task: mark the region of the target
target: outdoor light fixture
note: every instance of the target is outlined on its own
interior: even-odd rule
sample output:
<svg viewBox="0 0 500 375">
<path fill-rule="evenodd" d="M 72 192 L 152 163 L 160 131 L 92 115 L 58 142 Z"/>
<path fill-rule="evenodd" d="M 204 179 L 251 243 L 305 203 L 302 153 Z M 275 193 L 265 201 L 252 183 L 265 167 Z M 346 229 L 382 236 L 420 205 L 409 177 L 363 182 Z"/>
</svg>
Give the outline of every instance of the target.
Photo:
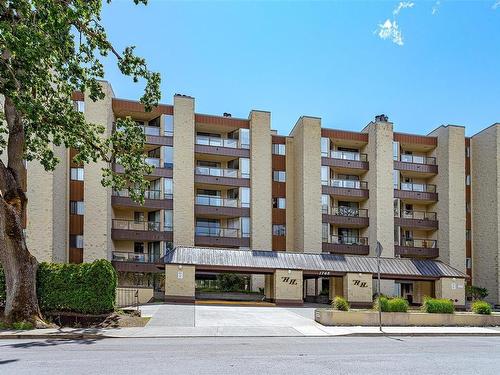
<svg viewBox="0 0 500 375">
<path fill-rule="evenodd" d="M 291 274 L 291 270 L 289 268 L 288 273 L 289 274 Z"/>
<path fill-rule="evenodd" d="M 181 269 L 183 268 L 182 265 L 178 265 L 178 268 Z"/>
</svg>

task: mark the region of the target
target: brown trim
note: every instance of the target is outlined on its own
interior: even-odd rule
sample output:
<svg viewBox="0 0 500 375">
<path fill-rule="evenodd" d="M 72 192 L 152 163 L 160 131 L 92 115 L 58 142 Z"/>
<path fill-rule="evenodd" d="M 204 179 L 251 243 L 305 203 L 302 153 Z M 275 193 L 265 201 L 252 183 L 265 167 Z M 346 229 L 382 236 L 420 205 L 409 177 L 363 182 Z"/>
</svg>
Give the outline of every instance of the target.
<svg viewBox="0 0 500 375">
<path fill-rule="evenodd" d="M 173 177 L 173 169 L 165 168 L 153 168 L 153 169 L 152 173 L 147 176 L 160 177 L 165 177 L 169 178 Z M 118 164 L 114 163 L 113 162 L 112 167 L 113 171 L 117 173 L 124 173 L 124 167 Z"/>
<path fill-rule="evenodd" d="M 367 189 L 360 189 L 342 188 L 323 185 L 322 186 L 322 194 L 326 194 L 338 196 L 340 196 L 362 198 L 366 199 L 369 198 L 369 190 Z"/>
<path fill-rule="evenodd" d="M 352 228 L 361 228 L 369 226 L 369 217 L 362 217 L 346 216 L 336 215 L 322 214 L 322 223 L 329 223 L 334 224 L 340 226 L 344 226 Z"/>
<path fill-rule="evenodd" d="M 171 136 L 164 136 L 160 135 L 156 136 L 150 135 L 146 135 L 146 139 L 145 143 L 147 144 L 156 145 L 173 146 L 173 137 Z"/>
<path fill-rule="evenodd" d="M 301 300 L 283 299 L 273 299 L 272 301 L 278 306 L 303 306 L 304 302 L 301 298 Z"/>
<path fill-rule="evenodd" d="M 164 299 L 166 303 L 167 302 L 170 302 L 182 304 L 195 304 L 195 297 L 193 296 L 179 296 L 165 295 Z"/>
<path fill-rule="evenodd" d="M 84 182 L 82 181 L 70 180 L 69 186 L 70 200 L 71 201 L 83 201 L 84 199 Z"/>
<path fill-rule="evenodd" d="M 73 264 L 83 263 L 83 249 L 75 248 L 71 248 L 70 246 L 68 255 L 69 257 L 69 263 L 75 263 Z"/>
<path fill-rule="evenodd" d="M 283 182 L 272 181 L 272 198 L 277 197 L 286 197 L 286 184 L 287 183 Z"/>
<path fill-rule="evenodd" d="M 123 229 L 114 229 L 113 227 L 111 234 L 112 240 L 120 240 L 143 241 L 173 241 L 173 232 L 169 231 L 138 231 Z"/>
<path fill-rule="evenodd" d="M 369 164 L 368 162 L 360 161 L 349 160 L 330 158 L 326 157 L 322 157 L 321 162 L 323 166 L 328 166 L 336 168 L 357 169 L 364 170 L 368 170 L 369 168 Z"/>
<path fill-rule="evenodd" d="M 165 264 L 147 263 L 134 262 L 118 261 L 112 261 L 113 266 L 117 272 L 133 272 L 156 273 L 165 273 Z"/>
<path fill-rule="evenodd" d="M 243 148 L 235 148 L 216 146 L 205 145 L 201 145 L 195 144 L 195 153 L 223 156 L 235 157 L 239 157 L 250 158 L 250 150 Z"/>
<path fill-rule="evenodd" d="M 395 217 L 394 220 L 395 225 L 403 227 L 413 228 L 430 229 L 434 230 L 438 229 L 438 221 L 436 220 L 423 220 L 419 219 L 403 218 Z"/>
<path fill-rule="evenodd" d="M 321 137 L 327 137 L 333 139 L 337 139 L 355 141 L 361 142 L 368 143 L 368 133 L 355 132 L 342 130 L 336 130 L 332 129 L 322 128 L 321 131 Z"/>
<path fill-rule="evenodd" d="M 438 201 L 438 194 L 436 193 L 422 192 L 410 191 L 395 189 L 394 192 L 394 198 L 405 199 L 409 199 L 427 201 L 434 201 L 432 202 Z"/>
<path fill-rule="evenodd" d="M 245 187 L 250 187 L 250 179 L 242 178 L 221 177 L 202 175 L 195 174 L 194 179 L 195 183 L 207 184 L 220 185 L 232 186 Z"/>
<path fill-rule="evenodd" d="M 116 196 L 112 195 L 111 202 L 112 206 L 117 206 L 133 208 L 159 209 L 173 209 L 173 199 L 145 199 L 143 206 L 139 203 L 133 201 L 131 198 L 127 197 Z"/>
<path fill-rule="evenodd" d="M 146 113 L 145 109 L 143 104 L 137 101 L 126 100 L 124 99 L 112 98 L 112 106 L 113 112 L 135 112 Z M 173 115 L 173 106 L 171 105 L 159 104 L 158 106 L 153 108 L 151 112 L 148 112 L 152 119 L 157 117 L 163 114 L 169 115 Z"/>
<path fill-rule="evenodd" d="M 412 134 L 400 133 L 395 132 L 394 131 L 393 136 L 394 141 L 397 141 L 404 144 L 416 144 L 432 146 L 436 147 L 437 145 L 437 137 L 429 136 L 416 135 Z"/>
<path fill-rule="evenodd" d="M 262 274 L 274 274 L 275 269 L 266 268 L 250 267 L 228 266 L 221 266 L 199 265 L 195 265 L 196 272 L 234 272 L 239 273 Z"/>
<path fill-rule="evenodd" d="M 69 234 L 72 235 L 83 235 L 84 221 L 84 216 L 82 215 L 76 215 L 70 214 L 69 221 Z"/>
<path fill-rule="evenodd" d="M 284 155 L 280 155 L 272 154 L 272 170 L 275 171 L 286 171 L 286 156 Z"/>
<path fill-rule="evenodd" d="M 275 134 L 272 134 L 272 144 L 286 144 L 286 138 L 288 137 L 284 136 Z"/>
<path fill-rule="evenodd" d="M 199 205 L 195 205 L 195 215 L 210 215 L 224 217 L 250 217 L 250 208 L 244 207 L 231 207 L 215 206 Z"/>
<path fill-rule="evenodd" d="M 286 251 L 286 236 L 277 236 L 273 235 L 272 238 L 272 250 L 275 251 Z"/>
<path fill-rule="evenodd" d="M 84 101 L 84 94 L 80 91 L 73 91 L 71 96 L 71 100 L 76 101 Z"/>
<path fill-rule="evenodd" d="M 322 244 L 322 252 L 337 254 L 342 254 L 365 255 L 369 255 L 369 245 L 354 245 L 336 244 L 324 242 Z"/>
<path fill-rule="evenodd" d="M 225 247 L 250 247 L 250 238 L 246 237 L 223 237 L 201 236 L 195 236 L 195 246 L 202 246 Z"/>
<path fill-rule="evenodd" d="M 274 208 L 272 208 L 272 223 L 275 224 L 286 224 L 286 209 Z"/>
<path fill-rule="evenodd" d="M 250 120 L 228 117 L 216 116 L 212 115 L 200 114 L 195 114 L 195 122 L 198 123 L 227 126 L 239 128 L 250 128 Z"/>
<path fill-rule="evenodd" d="M 73 159 L 78 153 L 75 149 L 71 148 L 69 150 L 69 159 L 70 168 L 84 167 L 82 163 L 75 163 L 73 160 Z"/>
<path fill-rule="evenodd" d="M 429 258 L 437 258 L 439 255 L 439 248 L 434 248 L 414 247 L 394 245 L 395 255 L 399 255 L 403 257 L 408 257 Z"/>
<path fill-rule="evenodd" d="M 438 166 L 436 165 L 411 163 L 399 161 L 394 161 L 394 169 L 403 171 L 416 172 L 432 174 L 437 174 L 438 172 Z"/>
</svg>

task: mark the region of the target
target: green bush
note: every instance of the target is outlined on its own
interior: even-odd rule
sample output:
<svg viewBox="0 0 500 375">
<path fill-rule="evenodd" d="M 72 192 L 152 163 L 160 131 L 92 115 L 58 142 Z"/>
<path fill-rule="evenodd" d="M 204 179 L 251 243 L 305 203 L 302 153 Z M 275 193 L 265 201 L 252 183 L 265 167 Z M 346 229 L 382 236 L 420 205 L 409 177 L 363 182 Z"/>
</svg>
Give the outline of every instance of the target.
<svg viewBox="0 0 500 375">
<path fill-rule="evenodd" d="M 454 306 L 452 300 L 442 299 L 437 299 L 433 298 L 425 297 L 424 302 L 422 306 L 422 311 L 429 313 L 439 313 L 452 314 L 454 311 Z"/>
<path fill-rule="evenodd" d="M 117 280 L 116 272 L 110 262 L 106 260 L 97 260 L 92 263 L 72 264 L 58 264 L 40 263 L 37 274 L 37 295 L 41 312 L 56 311 L 66 311 L 87 314 L 100 314 L 112 311 L 115 303 Z M 5 282 L 0 267 L 0 302 L 5 299 Z"/>
<path fill-rule="evenodd" d="M 479 314 L 490 315 L 492 311 L 491 305 L 487 302 L 486 301 L 476 300 L 472 305 L 472 311 L 475 313 Z"/>
<path fill-rule="evenodd" d="M 11 324 L 11 328 L 15 330 L 30 330 L 34 329 L 34 325 L 32 323 L 28 322 L 16 322 Z"/>
<path fill-rule="evenodd" d="M 348 311 L 349 309 L 349 304 L 346 299 L 342 298 L 344 297 L 336 296 L 332 302 L 332 307 L 333 305 L 334 309 L 341 311 Z"/>
<path fill-rule="evenodd" d="M 485 288 L 480 287 L 476 286 L 466 286 L 466 295 L 469 300 L 481 300 L 487 297 L 488 295 L 488 290 Z"/>
<path fill-rule="evenodd" d="M 240 291 L 245 289 L 245 277 L 234 273 L 222 273 L 217 275 L 216 279 L 218 288 L 222 291 L 229 292 L 233 292 Z"/>
<path fill-rule="evenodd" d="M 376 300 L 374 304 L 374 309 L 378 310 L 378 305 L 380 301 L 380 303 L 382 312 L 407 312 L 409 307 L 408 301 L 402 298 L 396 297 L 398 298 L 389 298 L 382 296 Z"/>
</svg>

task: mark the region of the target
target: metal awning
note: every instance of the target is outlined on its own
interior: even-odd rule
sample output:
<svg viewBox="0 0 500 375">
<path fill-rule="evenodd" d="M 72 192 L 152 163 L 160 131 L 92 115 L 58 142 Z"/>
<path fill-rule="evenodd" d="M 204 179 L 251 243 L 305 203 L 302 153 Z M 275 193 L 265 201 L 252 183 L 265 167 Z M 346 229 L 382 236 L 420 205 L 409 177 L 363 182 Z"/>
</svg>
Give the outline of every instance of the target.
<svg viewBox="0 0 500 375">
<path fill-rule="evenodd" d="M 366 273 L 377 274 L 377 258 L 365 256 L 284 252 L 239 250 L 218 248 L 186 247 L 179 246 L 167 253 L 164 258 L 166 264 L 173 264 L 194 265 L 205 270 L 229 271 L 234 272 L 242 271 L 251 272 L 251 270 L 272 272 L 276 269 L 302 270 L 306 274 L 314 274 L 326 276 L 343 275 L 347 273 Z M 423 259 L 395 258 L 381 258 L 381 274 L 384 278 L 405 279 L 437 279 L 445 277 L 467 278 L 467 275 L 440 261 Z"/>
</svg>

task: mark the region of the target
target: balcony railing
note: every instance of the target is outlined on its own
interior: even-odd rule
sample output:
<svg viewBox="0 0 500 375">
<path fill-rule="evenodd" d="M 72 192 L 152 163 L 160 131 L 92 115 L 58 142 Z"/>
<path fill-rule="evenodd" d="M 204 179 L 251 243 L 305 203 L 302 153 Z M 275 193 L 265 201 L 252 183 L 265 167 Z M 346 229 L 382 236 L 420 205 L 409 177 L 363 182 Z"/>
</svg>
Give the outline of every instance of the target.
<svg viewBox="0 0 500 375">
<path fill-rule="evenodd" d="M 368 238 L 366 237 L 352 236 L 334 235 L 330 235 L 330 237 L 326 239 L 328 241 L 325 241 L 325 237 L 322 242 L 327 242 L 332 244 L 347 245 L 356 245 L 367 246 L 368 244 Z"/>
<path fill-rule="evenodd" d="M 144 193 L 144 198 L 147 199 L 161 199 L 161 191 L 159 190 L 146 190 Z M 126 197 L 130 197 L 130 192 L 128 189 L 124 189 L 119 191 L 115 190 L 111 191 L 113 196 Z M 166 194 L 164 197 L 166 199 L 171 199 L 171 193 L 169 198 Z"/>
<path fill-rule="evenodd" d="M 403 154 L 401 155 L 400 156 L 400 161 L 402 162 L 418 164 L 436 165 L 436 158 L 434 157 L 421 156 L 413 155 L 407 155 Z"/>
<path fill-rule="evenodd" d="M 159 168 L 161 164 L 160 160 L 159 158 L 147 157 L 145 160 L 145 161 L 147 164 L 156 168 Z"/>
<path fill-rule="evenodd" d="M 367 160 L 367 154 L 355 152 L 343 151 L 331 151 L 330 153 L 330 157 L 336 159 L 348 160 L 353 161 L 361 161 L 366 162 Z"/>
<path fill-rule="evenodd" d="M 124 252 L 120 252 L 112 251 L 112 260 L 115 261 L 131 262 L 142 263 L 153 263 L 159 261 L 162 257 L 162 255 L 152 256 L 150 254 L 142 253 Z"/>
<path fill-rule="evenodd" d="M 342 206 L 338 207 L 331 207 L 323 205 L 322 208 L 322 213 L 325 214 L 338 216 L 359 217 L 368 217 L 368 210 Z"/>
<path fill-rule="evenodd" d="M 196 195 L 196 204 L 199 205 L 211 206 L 222 207 L 249 207 L 249 204 L 242 204 L 238 199 L 228 198 L 222 198 L 217 196 L 203 195 Z"/>
<path fill-rule="evenodd" d="M 232 139 L 216 137 L 206 136 L 196 136 L 195 141 L 197 145 L 204 145 L 220 147 L 235 148 L 243 148 L 248 149 L 250 145 L 246 144 L 240 143 L 238 139 Z"/>
<path fill-rule="evenodd" d="M 230 237 L 234 238 L 245 237 L 249 237 L 250 233 L 240 233 L 240 229 L 234 228 L 211 227 L 205 226 L 201 226 L 197 225 L 195 229 L 195 236 L 222 237 Z"/>
<path fill-rule="evenodd" d="M 200 166 L 195 168 L 195 174 L 209 176 L 219 177 L 240 178 L 249 178 L 248 174 L 241 173 L 238 169 L 230 169 L 210 167 L 200 167 Z"/>
<path fill-rule="evenodd" d="M 140 231 L 160 231 L 161 229 L 160 222 L 150 221 L 138 221 L 132 220 L 112 219 L 112 228 L 115 229 L 127 230 Z"/>
<path fill-rule="evenodd" d="M 421 248 L 437 248 L 437 242 L 436 240 L 428 239 L 418 239 L 402 238 L 401 240 L 401 244 L 400 246 L 410 247 Z"/>
<path fill-rule="evenodd" d="M 434 193 L 436 192 L 436 185 L 429 184 L 413 183 L 401 183 L 400 186 L 400 190 L 407 191 L 421 192 Z"/>
<path fill-rule="evenodd" d="M 143 131 L 145 135 L 154 136 L 159 136 L 160 134 L 160 127 L 152 126 L 143 126 Z"/>
<path fill-rule="evenodd" d="M 395 217 L 398 217 L 406 219 L 426 220 L 435 221 L 437 220 L 437 214 L 434 212 L 419 211 L 407 210 L 402 210 L 400 214 L 398 216 L 398 212 L 395 211 Z"/>
<path fill-rule="evenodd" d="M 330 186 L 339 188 L 360 189 L 367 189 L 368 186 L 366 181 L 353 180 L 335 179 L 331 179 L 330 182 Z"/>
</svg>

